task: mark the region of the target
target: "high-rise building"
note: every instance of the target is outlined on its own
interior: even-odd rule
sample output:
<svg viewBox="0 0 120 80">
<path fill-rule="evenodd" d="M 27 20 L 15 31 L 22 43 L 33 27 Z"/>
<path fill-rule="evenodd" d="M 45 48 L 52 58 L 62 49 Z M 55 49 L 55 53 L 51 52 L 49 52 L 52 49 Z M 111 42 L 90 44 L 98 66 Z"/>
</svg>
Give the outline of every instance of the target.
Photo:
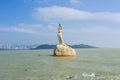
<svg viewBox="0 0 120 80">
<path fill-rule="evenodd" d="M 10 49 L 10 44 L 6 44 L 6 48 L 4 49 Z"/>
<path fill-rule="evenodd" d="M 4 48 L 3 47 L 1 43 L 0 44 L 0 49 Z"/>
</svg>

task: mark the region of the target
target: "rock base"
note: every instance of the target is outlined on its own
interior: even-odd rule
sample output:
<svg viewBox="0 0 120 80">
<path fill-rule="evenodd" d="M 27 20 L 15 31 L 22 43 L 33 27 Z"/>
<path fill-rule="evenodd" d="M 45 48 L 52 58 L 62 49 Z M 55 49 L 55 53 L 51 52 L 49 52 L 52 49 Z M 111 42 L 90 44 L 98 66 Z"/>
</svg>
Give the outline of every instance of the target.
<svg viewBox="0 0 120 80">
<path fill-rule="evenodd" d="M 76 54 L 75 50 L 68 46 L 64 44 L 65 45 L 59 44 L 61 45 L 56 45 L 55 49 L 54 50 L 54 54 L 52 55 L 57 56 L 75 56 Z"/>
</svg>

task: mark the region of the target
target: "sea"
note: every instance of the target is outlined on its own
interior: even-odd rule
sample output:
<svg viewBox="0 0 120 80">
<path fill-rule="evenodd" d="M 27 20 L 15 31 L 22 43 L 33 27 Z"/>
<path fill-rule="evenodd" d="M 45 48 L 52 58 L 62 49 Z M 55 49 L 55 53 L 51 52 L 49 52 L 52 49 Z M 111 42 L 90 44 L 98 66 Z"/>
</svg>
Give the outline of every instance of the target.
<svg viewBox="0 0 120 80">
<path fill-rule="evenodd" d="M 120 80 L 120 49 L 118 48 L 83 48 L 79 49 L 75 49 L 77 54 L 76 56 L 62 57 L 57 57 L 53 56 L 53 50 L 51 49 L 31 50 L 1 50 L 0 53 L 0 80 Z"/>
</svg>

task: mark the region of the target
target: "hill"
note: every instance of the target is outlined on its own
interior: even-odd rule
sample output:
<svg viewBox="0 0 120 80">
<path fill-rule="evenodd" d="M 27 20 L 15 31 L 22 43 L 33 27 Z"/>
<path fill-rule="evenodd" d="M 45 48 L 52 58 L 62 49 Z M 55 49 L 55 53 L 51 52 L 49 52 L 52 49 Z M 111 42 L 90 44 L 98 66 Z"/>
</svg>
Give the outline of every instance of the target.
<svg viewBox="0 0 120 80">
<path fill-rule="evenodd" d="M 83 44 L 80 44 L 78 45 L 73 45 L 70 47 L 75 48 L 98 48 L 90 45 Z"/>
<path fill-rule="evenodd" d="M 56 45 L 43 44 L 41 45 L 40 45 L 35 48 L 30 48 L 33 49 L 54 49 Z M 83 44 L 80 44 L 78 45 L 69 45 L 70 47 L 75 48 L 98 48 L 90 45 Z"/>
</svg>

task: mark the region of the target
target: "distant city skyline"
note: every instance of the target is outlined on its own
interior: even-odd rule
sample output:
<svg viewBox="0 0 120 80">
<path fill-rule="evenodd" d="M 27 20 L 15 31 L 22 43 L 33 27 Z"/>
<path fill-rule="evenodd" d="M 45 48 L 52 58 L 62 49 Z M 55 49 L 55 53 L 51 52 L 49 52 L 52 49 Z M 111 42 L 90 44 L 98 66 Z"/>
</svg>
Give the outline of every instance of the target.
<svg viewBox="0 0 120 80">
<path fill-rule="evenodd" d="M 63 37 L 66 43 L 71 45 L 76 44 L 86 44 L 98 47 L 120 48 L 120 25 L 120 13 L 119 6 L 120 0 L 0 0 L 0 44 L 12 44 L 10 45 L 16 44 L 21 45 L 26 44 L 24 45 L 41 44 L 56 44 L 58 43 L 57 34 L 57 28 L 59 23 L 62 25 L 63 29 Z"/>
</svg>

